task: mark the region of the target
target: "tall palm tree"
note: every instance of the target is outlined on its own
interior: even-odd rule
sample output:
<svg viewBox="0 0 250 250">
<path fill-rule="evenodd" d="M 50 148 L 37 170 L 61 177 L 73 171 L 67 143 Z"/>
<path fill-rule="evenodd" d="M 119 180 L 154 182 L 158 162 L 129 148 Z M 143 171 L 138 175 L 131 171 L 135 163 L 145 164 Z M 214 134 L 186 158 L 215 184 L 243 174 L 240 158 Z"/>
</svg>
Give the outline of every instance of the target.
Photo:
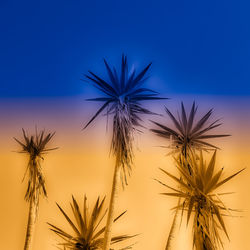
<svg viewBox="0 0 250 250">
<path fill-rule="evenodd" d="M 47 193 L 45 185 L 45 181 L 44 177 L 42 173 L 41 161 L 43 160 L 43 155 L 48 152 L 57 148 L 47 148 L 47 145 L 55 133 L 48 133 L 47 135 L 43 129 L 39 134 L 36 130 L 36 135 L 28 136 L 23 128 L 22 130 L 23 135 L 23 141 L 19 141 L 18 139 L 14 138 L 22 148 L 21 153 L 28 154 L 29 158 L 28 164 L 25 172 L 24 179 L 28 174 L 28 185 L 27 190 L 25 195 L 25 199 L 29 204 L 29 212 L 25 243 L 24 250 L 30 250 L 32 247 L 32 242 L 37 214 L 39 203 L 39 199 L 40 195 L 47 197 Z"/>
<path fill-rule="evenodd" d="M 68 233 L 56 226 L 49 223 L 50 229 L 58 235 L 63 241 L 63 242 L 58 245 L 61 246 L 66 250 L 67 249 L 78 250 L 76 249 L 89 250 L 100 250 L 103 248 L 104 240 L 103 235 L 105 230 L 105 226 L 100 228 L 100 226 L 104 218 L 107 213 L 107 209 L 103 210 L 105 198 L 100 201 L 99 196 L 93 208 L 91 213 L 88 213 L 87 202 L 86 196 L 84 196 L 84 202 L 82 210 L 73 196 L 72 198 L 71 208 L 73 212 L 75 223 L 73 221 L 57 203 L 57 205 L 60 210 L 73 230 L 73 235 L 72 233 Z M 112 238 L 110 243 L 113 244 L 124 241 L 131 238 L 135 236 L 124 235 L 120 235 Z M 114 219 L 114 222 L 118 220 L 125 212 L 124 212 Z M 120 250 L 131 249 L 132 245 L 125 247 Z"/>
<path fill-rule="evenodd" d="M 181 157 L 187 160 L 190 151 L 195 150 L 201 150 L 216 149 L 216 146 L 204 140 L 208 139 L 230 136 L 226 134 L 206 134 L 211 130 L 212 130 L 221 125 L 218 120 L 213 121 L 209 122 L 213 110 L 211 109 L 204 115 L 200 119 L 196 120 L 196 114 L 198 107 L 194 101 L 190 113 L 188 114 L 185 108 L 183 103 L 181 103 L 181 108 L 180 115 L 178 111 L 177 118 L 171 113 L 169 109 L 165 107 L 166 112 L 170 118 L 173 123 L 175 128 L 170 128 L 169 126 L 153 121 L 152 122 L 158 127 L 150 130 L 156 134 L 156 135 L 164 138 L 170 141 L 170 146 L 169 146 L 172 150 L 169 154 L 179 154 L 179 158 Z M 176 226 L 179 213 L 178 208 L 175 212 L 174 217 L 166 245 L 166 250 L 171 249 L 172 241 L 175 235 L 176 231 Z M 190 176 L 191 174 L 191 170 L 188 164 L 186 166 L 188 169 Z M 179 199 L 178 204 L 181 203 Z"/>
<path fill-rule="evenodd" d="M 176 166 L 182 178 L 178 178 L 165 170 L 161 169 L 166 175 L 178 183 L 178 187 L 174 188 L 160 181 L 161 184 L 171 190 L 172 192 L 161 193 L 164 195 L 177 197 L 183 200 L 175 209 L 181 209 L 182 213 L 187 210 L 187 224 L 188 224 L 192 213 L 194 214 L 193 229 L 193 243 L 197 250 L 214 250 L 219 248 L 219 246 L 223 246 L 220 236 L 220 230 L 222 229 L 228 238 L 229 238 L 223 218 L 223 215 L 231 215 L 230 211 L 238 211 L 226 207 L 222 201 L 221 196 L 231 193 L 218 193 L 216 190 L 244 170 L 242 169 L 228 177 L 223 179 L 221 178 L 223 170 L 223 168 L 215 172 L 216 154 L 216 150 L 207 165 L 203 158 L 202 150 L 200 154 L 199 160 L 194 153 L 189 154 L 188 159 L 182 157 L 181 161 L 177 158 L 175 158 Z M 192 175 L 188 172 L 187 164 L 191 167 Z"/>
<path fill-rule="evenodd" d="M 94 101 L 103 102 L 103 105 L 86 125 L 85 128 L 89 126 L 98 115 L 105 110 L 107 115 L 112 115 L 113 119 L 113 133 L 111 146 L 111 150 L 116 159 L 110 203 L 105 234 L 104 250 L 109 250 L 111 235 L 112 225 L 114 217 L 114 211 L 115 205 L 118 195 L 118 190 L 120 182 L 127 184 L 127 174 L 130 174 L 131 168 L 133 161 L 133 138 L 136 127 L 141 126 L 140 114 L 155 114 L 142 106 L 140 101 L 152 100 L 167 99 L 158 97 L 156 92 L 150 89 L 142 87 L 142 86 L 146 79 L 144 76 L 150 67 L 151 63 L 146 66 L 137 76 L 134 69 L 130 74 L 128 71 L 127 57 L 123 55 L 122 59 L 120 77 L 119 77 L 116 69 L 111 69 L 108 63 L 104 60 L 109 79 L 105 80 L 90 71 L 86 78 L 105 95 L 104 96 L 87 100 Z"/>
</svg>

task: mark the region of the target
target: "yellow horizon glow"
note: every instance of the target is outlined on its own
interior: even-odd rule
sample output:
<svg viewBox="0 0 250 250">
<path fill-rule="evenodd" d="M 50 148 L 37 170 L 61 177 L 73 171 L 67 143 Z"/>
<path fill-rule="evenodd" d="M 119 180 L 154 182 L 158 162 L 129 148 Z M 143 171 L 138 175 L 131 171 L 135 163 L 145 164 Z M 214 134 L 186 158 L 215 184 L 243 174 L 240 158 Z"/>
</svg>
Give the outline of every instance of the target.
<svg viewBox="0 0 250 250">
<path fill-rule="evenodd" d="M 46 221 L 66 229 L 70 229 L 54 202 L 58 203 L 72 216 L 69 203 L 73 194 L 81 205 L 85 193 L 88 197 L 88 202 L 91 207 L 98 195 L 102 196 L 107 195 L 106 204 L 107 208 L 110 195 L 114 162 L 113 158 L 109 154 L 111 121 L 109 125 L 109 132 L 106 132 L 105 118 L 98 118 L 95 124 L 87 130 L 81 132 L 82 124 L 93 114 L 88 110 L 79 111 L 74 108 L 75 103 L 70 99 L 68 109 L 60 108 L 60 101 L 57 100 L 57 106 L 46 112 L 39 106 L 36 111 L 29 102 L 20 109 L 18 116 L 18 105 L 13 104 L 13 110 L 1 116 L 4 120 L 0 127 L 3 136 L 0 142 L 1 184 L 3 199 L 0 210 L 2 216 L 1 221 L 2 249 L 18 250 L 23 247 L 28 213 L 28 205 L 24 200 L 26 182 L 21 183 L 25 170 L 27 159 L 25 155 L 16 153 L 19 148 L 12 137 L 21 138 L 21 127 L 33 132 L 36 125 L 49 131 L 57 131 L 54 139 L 51 143 L 52 146 L 59 146 L 59 149 L 46 155 L 43 164 L 43 171 L 45 176 L 48 194 L 48 199 L 41 199 L 33 249 L 40 250 L 57 249 L 53 246 L 58 242 L 59 238 L 49 231 Z M 164 181 L 171 181 L 158 170 L 159 166 L 173 173 L 177 172 L 170 157 L 166 157 L 167 149 L 157 147 L 167 143 L 145 130 L 144 134 L 135 136 L 135 165 L 127 187 L 120 191 L 119 204 L 117 208 L 117 215 L 123 211 L 128 210 L 126 214 L 114 227 L 114 234 L 122 233 L 127 234 L 140 234 L 134 241 L 138 242 L 133 249 L 138 250 L 160 250 L 164 248 L 173 217 L 173 213 L 170 209 L 176 205 L 176 199 L 159 195 L 165 189 L 152 179 L 158 178 Z M 250 177 L 249 165 L 250 161 L 250 119 L 247 106 L 242 107 L 243 103 L 250 103 L 250 98 L 244 101 L 227 99 L 221 101 L 219 97 L 214 97 L 209 106 L 209 98 L 205 99 L 198 112 L 202 114 L 210 107 L 215 107 L 214 117 L 223 117 L 223 125 L 216 132 L 231 133 L 232 137 L 213 140 L 222 150 L 218 151 L 217 167 L 225 166 L 225 175 L 229 175 L 245 166 L 247 169 L 221 189 L 226 192 L 235 191 L 236 193 L 225 199 L 227 206 L 246 210 L 241 214 L 244 218 L 225 218 L 231 241 L 229 243 L 222 233 L 225 250 L 247 249 L 250 244 L 249 234 L 250 216 L 250 201 L 248 192 Z M 185 220 L 175 241 L 174 250 L 192 249 L 191 227 L 186 228 Z M 174 113 L 179 106 L 179 101 L 169 104 Z M 164 122 L 168 122 L 165 117 L 150 118 Z M 188 103 L 192 103 L 192 98 L 186 97 Z M 152 126 L 149 121 L 145 123 L 148 127 Z M 205 97 L 199 97 L 200 102 Z M 164 113 L 162 107 L 160 113 Z M 80 103 L 79 99 L 76 103 Z"/>
</svg>

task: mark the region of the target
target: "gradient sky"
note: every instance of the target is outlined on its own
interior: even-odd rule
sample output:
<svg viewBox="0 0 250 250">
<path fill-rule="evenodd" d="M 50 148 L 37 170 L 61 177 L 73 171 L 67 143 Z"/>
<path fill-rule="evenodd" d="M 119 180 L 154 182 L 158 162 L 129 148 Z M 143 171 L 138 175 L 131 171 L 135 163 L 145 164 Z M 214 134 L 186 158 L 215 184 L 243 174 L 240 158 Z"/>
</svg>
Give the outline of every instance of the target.
<svg viewBox="0 0 250 250">
<path fill-rule="evenodd" d="M 215 142 L 221 149 L 218 155 L 217 169 L 225 165 L 225 177 L 244 167 L 248 168 L 222 190 L 237 192 L 225 200 L 227 206 L 246 210 L 240 215 L 244 218 L 225 218 L 231 241 L 222 235 L 226 250 L 246 250 L 250 243 L 249 235 L 250 215 L 249 185 L 250 175 L 250 132 L 250 73 L 250 28 L 249 1 L 235 0 L 185 1 L 181 0 L 169 1 L 141 1 L 52 0 L 34 1 L 0 0 L 0 138 L 0 187 L 2 200 L 0 208 L 0 226 L 1 249 L 18 250 L 23 246 L 28 213 L 28 204 L 23 200 L 27 183 L 22 181 L 28 158 L 15 152 L 19 149 L 13 137 L 21 138 L 21 127 L 25 128 L 30 135 L 36 127 L 57 132 L 52 144 L 60 148 L 48 155 L 42 165 L 47 184 L 48 198 L 41 200 L 34 242 L 34 250 L 47 250 L 56 249 L 55 245 L 59 240 L 48 230 L 47 221 L 65 228 L 65 223 L 54 202 L 58 202 L 70 214 L 69 202 L 73 193 L 81 204 L 84 193 L 88 194 L 90 207 L 98 195 L 110 197 L 114 159 L 108 155 L 111 138 L 111 123 L 106 131 L 106 118 L 101 116 L 86 130 L 80 131 L 99 106 L 85 101 L 85 97 L 98 97 L 96 90 L 81 80 L 83 74 L 90 70 L 105 76 L 105 69 L 102 60 L 104 56 L 111 64 L 119 65 L 122 53 L 128 54 L 129 65 L 141 68 L 152 61 L 153 65 L 149 72 L 150 78 L 146 85 L 172 99 L 144 104 L 154 111 L 164 114 L 164 104 L 175 114 L 182 100 L 189 110 L 194 99 L 199 106 L 198 112 L 200 116 L 214 107 L 213 119 L 222 118 L 223 126 L 217 128 L 216 133 L 227 133 L 234 136 L 220 139 Z M 169 210 L 176 205 L 176 200 L 158 195 L 165 190 L 151 179 L 156 178 L 167 181 L 160 173 L 158 167 L 166 169 L 175 174 L 176 169 L 170 157 L 166 157 L 166 150 L 157 146 L 167 144 L 145 129 L 143 134 L 136 136 L 135 145 L 135 166 L 127 188 L 120 195 L 117 213 L 128 209 L 127 215 L 114 230 L 115 234 L 119 232 L 132 234 L 141 233 L 134 250 L 163 250 L 174 214 Z M 191 249 L 191 228 L 184 225 L 173 244 L 176 250 Z M 170 125 L 170 120 L 163 117 L 153 117 L 163 123 Z M 148 121 L 151 117 L 145 117 L 145 126 L 153 126 Z"/>
<path fill-rule="evenodd" d="M 88 195 L 90 207 L 98 195 L 110 197 L 114 160 L 109 154 L 109 150 L 111 139 L 111 130 L 106 131 L 106 117 L 100 117 L 86 131 L 81 131 L 82 125 L 89 119 L 95 108 L 84 101 L 82 96 L 67 98 L 24 98 L 0 99 L 0 132 L 1 136 L 0 145 L 0 184 L 1 196 L 0 217 L 1 225 L 0 229 L 1 249 L 12 250 L 20 250 L 23 246 L 28 213 L 28 204 L 23 200 L 28 182 L 22 180 L 28 159 L 25 155 L 16 153 L 20 148 L 12 137 L 22 138 L 21 130 L 23 126 L 30 134 L 34 132 L 35 125 L 50 131 L 56 131 L 55 137 L 51 143 L 51 147 L 59 146 L 59 149 L 46 155 L 42 167 L 46 182 L 48 194 L 48 199 L 41 199 L 38 221 L 36 227 L 34 242 L 34 250 L 56 250 L 55 244 L 60 240 L 49 231 L 46 222 L 54 223 L 68 231 L 72 232 L 57 208 L 55 202 L 57 202 L 72 216 L 69 203 L 72 193 L 82 205 L 84 193 Z M 220 192 L 237 192 L 223 199 L 227 207 L 245 210 L 236 218 L 226 217 L 225 221 L 230 237 L 230 242 L 221 233 L 226 250 L 247 250 L 250 245 L 249 233 L 250 217 L 249 183 L 250 177 L 249 165 L 250 161 L 250 135 L 249 130 L 250 124 L 249 113 L 250 97 L 235 97 L 195 95 L 179 95 L 170 100 L 155 104 L 144 104 L 156 112 L 164 113 L 163 103 L 175 114 L 180 105 L 179 101 L 183 100 L 190 109 L 194 96 L 199 106 L 197 114 L 199 117 L 212 107 L 215 109 L 213 119 L 223 117 L 223 125 L 216 129 L 216 133 L 228 133 L 234 136 L 211 141 L 222 149 L 218 153 L 216 169 L 225 167 L 224 178 L 242 168 L 247 167 L 244 172 L 222 187 Z M 167 142 L 151 134 L 148 130 L 144 129 L 144 134 L 137 134 L 135 141 L 135 162 L 128 186 L 124 191 L 121 190 L 116 214 L 128 209 L 127 215 L 114 227 L 114 235 L 121 233 L 140 234 L 136 240 L 135 250 L 163 250 L 173 217 L 173 213 L 170 209 L 176 206 L 176 199 L 159 195 L 160 192 L 166 192 L 165 188 L 156 183 L 152 178 L 158 178 L 170 185 L 175 185 L 171 180 L 161 173 L 158 168 L 163 168 L 174 174 L 178 174 L 171 158 L 166 156 L 167 150 L 158 146 L 167 145 Z M 187 229 L 184 222 L 183 227 L 174 240 L 174 250 L 191 250 L 191 222 Z M 173 125 L 166 117 L 150 117 L 146 116 L 144 125 L 150 128 L 153 125 L 146 120 L 150 119 L 156 119 L 160 122 Z"/>
<path fill-rule="evenodd" d="M 103 68 L 102 61 L 103 56 L 113 63 L 119 62 L 122 52 L 127 53 L 131 62 L 142 66 L 153 60 L 153 66 L 151 71 L 152 79 L 158 83 L 158 90 L 162 92 L 181 93 L 236 95 L 250 95 L 250 76 L 249 72 L 250 60 L 250 28 L 249 1 L 240 0 L 236 1 L 229 0 L 191 1 L 178 0 L 174 1 L 145 0 L 109 1 L 58 0 L 50 1 L 46 0 L 32 1 L 0 0 L 0 25 L 1 29 L 0 50 L 0 74 L 1 78 L 0 97 L 60 96 L 71 96 L 83 92 L 83 82 L 80 81 L 81 73 L 86 73 L 88 69 L 101 72 Z"/>
</svg>

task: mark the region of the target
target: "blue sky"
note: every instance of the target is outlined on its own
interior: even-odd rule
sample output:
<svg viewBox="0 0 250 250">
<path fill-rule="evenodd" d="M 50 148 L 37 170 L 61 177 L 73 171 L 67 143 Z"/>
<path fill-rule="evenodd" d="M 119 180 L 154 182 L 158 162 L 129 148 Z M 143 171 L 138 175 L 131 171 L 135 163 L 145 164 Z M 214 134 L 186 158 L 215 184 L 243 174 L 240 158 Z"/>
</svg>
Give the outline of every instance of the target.
<svg viewBox="0 0 250 250">
<path fill-rule="evenodd" d="M 120 63 L 122 53 L 127 54 L 130 63 L 141 68 L 152 60 L 151 79 L 148 84 L 154 85 L 154 89 L 164 93 L 228 95 L 250 95 L 250 28 L 249 1 L 235 0 L 186 1 L 182 0 L 127 1 L 67 0 L 20 1 L 14 0 L 0 0 L 0 26 L 1 30 L 0 49 L 0 97 L 26 97 L 71 96 L 78 95 L 86 90 L 86 84 L 80 80 L 81 74 L 90 69 L 103 76 L 104 72 L 103 57 L 113 64 Z"/>
</svg>

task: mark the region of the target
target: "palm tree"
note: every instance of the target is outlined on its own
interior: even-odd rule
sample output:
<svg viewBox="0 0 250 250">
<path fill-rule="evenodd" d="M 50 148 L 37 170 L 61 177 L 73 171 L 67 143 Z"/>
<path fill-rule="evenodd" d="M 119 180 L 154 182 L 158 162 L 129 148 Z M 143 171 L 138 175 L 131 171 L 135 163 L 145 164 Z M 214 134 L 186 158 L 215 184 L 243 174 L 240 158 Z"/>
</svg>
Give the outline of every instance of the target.
<svg viewBox="0 0 250 250">
<path fill-rule="evenodd" d="M 244 170 L 244 168 L 228 177 L 223 179 L 221 178 L 223 170 L 223 168 L 215 172 L 216 150 L 207 165 L 203 158 L 202 150 L 200 152 L 200 156 L 197 160 L 197 156 L 193 153 L 189 154 L 188 159 L 182 157 L 181 161 L 177 158 L 175 158 L 176 166 L 182 178 L 178 178 L 165 170 L 161 169 L 166 175 L 174 180 L 179 185 L 176 189 L 160 181 L 161 184 L 171 190 L 172 192 L 161 193 L 164 195 L 177 197 L 184 200 L 176 207 L 173 209 L 182 209 L 182 215 L 184 211 L 187 211 L 187 225 L 193 212 L 194 215 L 193 230 L 193 243 L 197 250 L 213 250 L 218 249 L 220 245 L 223 246 L 220 236 L 220 230 L 222 229 L 228 238 L 229 238 L 222 215 L 231 215 L 230 211 L 239 211 L 232 209 L 226 207 L 221 199 L 221 196 L 231 193 L 218 193 L 216 190 L 225 183 L 227 182 Z M 191 167 L 192 175 L 188 172 L 187 164 Z"/>
<path fill-rule="evenodd" d="M 39 199 L 40 195 L 47 197 L 47 193 L 45 185 L 45 181 L 44 177 L 42 173 L 41 161 L 43 160 L 43 155 L 48 152 L 57 148 L 47 148 L 47 145 L 55 133 L 51 133 L 45 134 L 45 131 L 43 129 L 39 134 L 36 130 L 36 134 L 32 136 L 27 135 L 24 129 L 22 129 L 24 141 L 19 141 L 18 139 L 14 138 L 22 148 L 21 153 L 28 154 L 29 158 L 28 164 L 25 172 L 24 179 L 28 175 L 28 185 L 27 190 L 25 195 L 25 199 L 29 204 L 29 212 L 25 243 L 24 250 L 30 250 L 32 246 L 32 242 L 37 214 L 39 203 Z"/>
<path fill-rule="evenodd" d="M 68 233 L 58 227 L 48 223 L 51 227 L 50 229 L 58 235 L 63 241 L 63 242 L 58 245 L 62 246 L 65 250 L 67 249 L 78 250 L 76 249 L 89 250 L 98 250 L 102 249 L 104 242 L 103 234 L 105 230 L 105 226 L 100 228 L 100 225 L 104 218 L 107 213 L 107 209 L 103 210 L 105 198 L 100 201 L 99 196 L 93 208 L 91 213 L 88 213 L 87 202 L 86 196 L 84 196 L 84 200 L 83 209 L 80 208 L 77 202 L 72 195 L 72 203 L 70 204 L 73 212 L 75 223 L 72 220 L 58 204 L 57 205 L 60 210 L 73 230 L 73 235 L 72 233 Z M 121 235 L 111 238 L 111 245 L 131 238 L 135 236 Z M 118 220 L 125 212 L 124 212 L 114 219 L 114 222 Z M 132 248 L 132 245 L 121 249 L 123 250 Z"/>
<path fill-rule="evenodd" d="M 113 119 L 113 131 L 111 147 L 111 151 L 116 159 L 111 196 L 106 228 L 105 237 L 104 250 L 109 250 L 111 235 L 112 225 L 114 217 L 114 211 L 115 205 L 118 195 L 118 190 L 120 182 L 127 184 L 127 174 L 130 174 L 131 168 L 133 161 L 133 142 L 134 132 L 138 126 L 141 126 L 140 114 L 155 114 L 147 109 L 142 107 L 140 101 L 152 100 L 167 99 L 158 97 L 156 92 L 142 86 L 146 79 L 144 76 L 150 67 L 151 63 L 146 66 L 137 76 L 134 69 L 129 75 L 128 70 L 127 57 L 123 55 L 122 59 L 120 76 L 119 78 L 115 67 L 112 71 L 105 59 L 104 61 L 109 77 L 107 81 L 101 78 L 89 70 L 89 75 L 86 75 L 87 79 L 98 89 L 105 95 L 103 97 L 88 99 L 90 101 L 104 102 L 102 106 L 86 125 L 85 128 L 89 126 L 98 115 L 105 110 L 107 115 L 112 115 Z"/>
<path fill-rule="evenodd" d="M 208 139 L 225 137 L 231 135 L 225 134 L 206 134 L 217 127 L 218 127 L 223 123 L 219 123 L 220 119 L 210 122 L 209 123 L 209 119 L 212 115 L 213 109 L 210 109 L 203 117 L 196 122 L 195 118 L 198 107 L 194 101 L 189 115 L 188 116 L 183 103 L 181 103 L 181 117 L 178 112 L 177 118 L 165 107 L 166 112 L 174 124 L 175 128 L 173 129 L 168 126 L 152 121 L 158 128 L 156 129 L 151 129 L 155 134 L 171 141 L 170 149 L 173 149 L 171 153 L 181 152 L 183 155 L 187 155 L 187 154 L 190 149 L 196 150 L 205 149 L 203 150 L 212 149 L 217 149 L 218 147 L 205 141 Z"/>
<path fill-rule="evenodd" d="M 181 103 L 181 108 L 180 115 L 178 112 L 178 117 L 176 117 L 165 107 L 166 112 L 172 121 L 175 127 L 175 130 L 169 127 L 158 122 L 152 121 L 158 128 L 150 130 L 156 134 L 156 135 L 164 138 L 170 141 L 170 146 L 169 146 L 172 150 L 170 154 L 178 153 L 180 157 L 187 159 L 190 151 L 195 150 L 202 150 L 215 149 L 218 147 L 203 140 L 223 137 L 230 136 L 226 134 L 206 134 L 211 130 L 212 130 L 221 125 L 218 120 L 213 121 L 209 122 L 213 110 L 211 109 L 196 122 L 196 114 L 198 107 L 194 101 L 190 112 L 188 115 L 183 103 Z M 165 250 L 171 249 L 172 240 L 176 232 L 176 227 L 179 211 L 177 208 L 174 217 L 168 238 Z M 188 169 L 190 176 L 191 174 L 191 170 L 188 164 L 186 166 Z M 178 204 L 181 203 L 179 199 Z"/>
</svg>

